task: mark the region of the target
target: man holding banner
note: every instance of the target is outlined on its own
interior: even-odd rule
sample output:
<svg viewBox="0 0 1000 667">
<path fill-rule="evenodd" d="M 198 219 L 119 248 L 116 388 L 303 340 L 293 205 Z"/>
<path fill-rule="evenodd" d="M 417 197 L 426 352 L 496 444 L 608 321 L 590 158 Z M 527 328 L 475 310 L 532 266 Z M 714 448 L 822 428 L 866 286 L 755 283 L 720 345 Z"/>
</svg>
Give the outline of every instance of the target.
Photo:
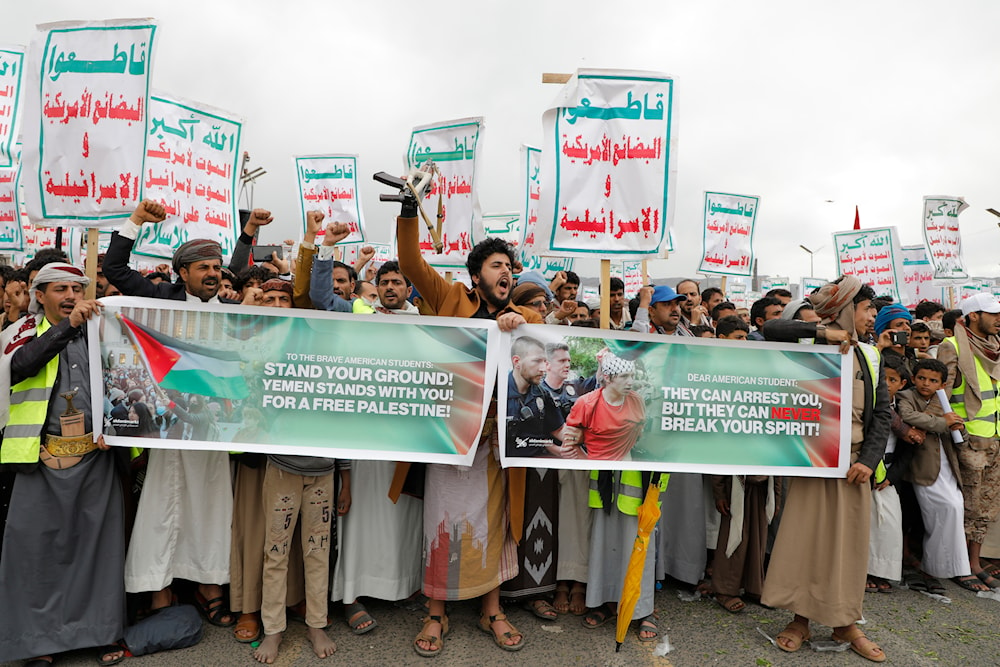
<svg viewBox="0 0 1000 667">
<path fill-rule="evenodd" d="M 79 268 L 63 263 L 52 263 L 40 269 L 32 282 L 31 314 L 5 332 L 2 349 L 9 350 L 0 366 L 11 392 L 0 392 L 6 430 L 0 454 L 2 464 L 19 464 L 9 508 L 0 564 L 0 609 L 4 610 L 3 634 L 0 640 L 0 662 L 32 657 L 32 661 L 51 662 L 53 653 L 104 645 L 99 660 L 120 660 L 125 651 L 111 645 L 122 636 L 125 624 L 125 593 L 122 581 L 125 554 L 124 513 L 121 484 L 116 473 L 114 458 L 100 436 L 95 444 L 91 419 L 91 388 L 86 321 L 100 312 L 101 303 L 82 299 L 88 280 Z"/>
<path fill-rule="evenodd" d="M 517 575 L 516 541 L 520 540 L 523 518 L 524 470 L 505 473 L 500 468 L 494 397 L 471 468 L 461 470 L 452 466 L 433 464 L 427 466 L 424 518 L 425 564 L 424 593 L 430 598 L 428 615 L 413 644 L 417 653 L 426 657 L 438 656 L 443 648 L 442 638 L 449 631 L 444 601 L 482 597 L 481 629 L 492 636 L 496 644 L 505 651 L 519 651 L 524 645 L 524 636 L 512 626 L 500 608 L 499 585 Z M 466 317 L 495 320 L 502 331 L 509 331 L 526 322 L 541 323 L 541 317 L 531 309 L 510 305 L 510 295 L 514 284 L 512 268 L 517 258 L 512 248 L 501 239 L 489 238 L 476 245 L 468 255 L 467 267 L 474 286 L 471 290 L 458 282 L 448 282 L 429 265 L 420 253 L 416 198 L 406 198 L 397 221 L 397 242 L 400 268 L 438 316 Z M 397 496 L 409 466 L 400 463 L 390 493 Z M 465 526 L 464 533 L 454 534 L 452 526 Z"/>
<path fill-rule="evenodd" d="M 874 290 L 853 276 L 845 276 L 834 283 L 827 284 L 810 298 L 823 324 L 806 323 L 780 319 L 768 321 L 763 328 L 768 340 L 792 342 L 808 337 L 841 344 L 843 350 L 853 349 L 853 402 L 851 434 L 851 463 L 845 479 L 791 477 L 786 506 L 773 550 L 761 598 L 765 605 L 793 610 L 795 617 L 776 638 L 776 645 L 783 651 L 794 652 L 811 636 L 809 624 L 812 620 L 832 627 L 834 641 L 849 642 L 852 650 L 870 661 L 883 662 L 887 656 L 854 622 L 861 619 L 868 559 L 871 494 L 869 480 L 884 453 L 891 420 L 889 398 L 879 354 L 875 348 L 858 342 L 872 324 Z"/>
<path fill-rule="evenodd" d="M 133 593 L 152 591 L 152 609 L 168 607 L 172 601 L 171 583 L 175 577 L 200 582 L 195 598 L 210 623 L 224 627 L 231 627 L 236 621 L 224 599 L 221 585 L 228 583 L 233 494 L 227 451 L 174 450 L 154 448 L 150 452 L 146 478 L 138 506 L 125 571 L 126 590 Z M 126 265 L 134 239 L 143 223 L 158 223 L 166 218 L 164 207 L 150 200 L 143 200 L 113 239 L 104 263 L 105 276 L 126 295 L 210 303 L 219 301 L 217 294 L 220 285 L 222 253 L 218 242 L 198 239 L 186 242 L 175 253 L 173 265 L 183 282 L 154 284 Z"/>
</svg>

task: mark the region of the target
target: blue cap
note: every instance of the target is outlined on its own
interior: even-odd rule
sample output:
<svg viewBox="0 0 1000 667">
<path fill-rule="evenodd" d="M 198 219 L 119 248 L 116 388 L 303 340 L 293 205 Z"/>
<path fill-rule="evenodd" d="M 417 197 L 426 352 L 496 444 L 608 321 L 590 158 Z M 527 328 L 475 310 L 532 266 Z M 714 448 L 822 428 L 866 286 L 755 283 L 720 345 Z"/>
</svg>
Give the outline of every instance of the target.
<svg viewBox="0 0 1000 667">
<path fill-rule="evenodd" d="M 687 301 L 687 296 L 677 294 L 672 288 L 666 285 L 654 286 L 654 289 L 650 304 L 651 305 L 661 302 L 680 301 Z"/>
<path fill-rule="evenodd" d="M 883 307 L 878 313 L 876 317 L 874 326 L 876 334 L 879 335 L 887 329 L 891 321 L 902 318 L 909 322 L 913 320 L 912 316 L 906 308 L 899 304 L 890 304 Z"/>
<path fill-rule="evenodd" d="M 538 285 L 544 291 L 546 298 L 551 302 L 555 297 L 549 286 L 549 281 L 546 280 L 542 274 L 536 271 L 528 271 L 520 274 L 517 279 L 517 284 L 532 283 Z"/>
</svg>

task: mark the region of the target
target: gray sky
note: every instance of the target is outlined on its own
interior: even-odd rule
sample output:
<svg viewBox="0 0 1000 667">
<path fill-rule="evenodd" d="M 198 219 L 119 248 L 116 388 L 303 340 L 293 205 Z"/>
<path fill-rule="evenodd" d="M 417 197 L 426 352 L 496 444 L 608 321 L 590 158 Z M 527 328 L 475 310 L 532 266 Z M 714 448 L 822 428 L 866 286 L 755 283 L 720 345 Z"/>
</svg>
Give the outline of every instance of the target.
<svg viewBox="0 0 1000 667">
<path fill-rule="evenodd" d="M 486 122 L 481 198 L 483 212 L 518 210 L 521 201 L 517 148 L 522 143 L 541 144 L 541 113 L 557 92 L 555 86 L 541 84 L 541 72 L 571 72 L 580 67 L 647 69 L 666 72 L 676 78 L 675 107 L 679 145 L 674 225 L 678 253 L 651 266 L 652 277 L 693 273 L 701 254 L 702 192 L 712 190 L 761 196 L 755 244 L 761 273 L 798 277 L 809 272 L 808 256 L 798 244 L 817 249 L 816 273 L 830 278 L 834 271 L 831 232 L 850 228 L 857 203 L 863 227 L 897 225 L 904 245 L 919 243 L 922 195 L 960 195 L 971 204 L 960 218 L 968 267 L 976 275 L 997 275 L 999 229 L 986 207 L 1000 208 L 997 168 L 1000 50 L 1000 4 L 989 0 L 945 3 L 920 1 L 848 2 L 665 0 L 622 2 L 520 0 L 464 2 L 272 0 L 116 0 L 5 0 L 0 44 L 28 44 L 37 23 L 61 20 L 151 16 L 160 20 L 152 81 L 157 90 L 243 114 L 246 121 L 244 147 L 268 173 L 256 187 L 254 204 L 272 209 L 282 227 L 261 237 L 265 242 L 300 235 L 291 155 L 338 152 L 358 153 L 361 174 L 399 170 L 412 126 L 482 114 Z M 371 240 L 386 242 L 396 206 L 378 203 L 379 188 L 366 177 L 360 185 Z"/>
</svg>

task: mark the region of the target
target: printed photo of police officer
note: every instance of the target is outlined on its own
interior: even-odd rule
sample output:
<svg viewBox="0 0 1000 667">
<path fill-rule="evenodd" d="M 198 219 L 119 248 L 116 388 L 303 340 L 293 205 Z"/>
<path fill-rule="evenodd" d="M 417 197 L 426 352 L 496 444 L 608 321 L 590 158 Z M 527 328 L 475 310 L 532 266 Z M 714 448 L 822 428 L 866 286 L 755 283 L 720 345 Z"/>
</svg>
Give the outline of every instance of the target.
<svg viewBox="0 0 1000 667">
<path fill-rule="evenodd" d="M 506 452 L 508 456 L 563 456 L 561 437 L 564 420 L 563 412 L 556 406 L 551 394 L 541 386 L 549 367 L 544 343 L 531 336 L 520 336 L 513 341 L 511 348 L 512 369 L 508 379 Z"/>
</svg>

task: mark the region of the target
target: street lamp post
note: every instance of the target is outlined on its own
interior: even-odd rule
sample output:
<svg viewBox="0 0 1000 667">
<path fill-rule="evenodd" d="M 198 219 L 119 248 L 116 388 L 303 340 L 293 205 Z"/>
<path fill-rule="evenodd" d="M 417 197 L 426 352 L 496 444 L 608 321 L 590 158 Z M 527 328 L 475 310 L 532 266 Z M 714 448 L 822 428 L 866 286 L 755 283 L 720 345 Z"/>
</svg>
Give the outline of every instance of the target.
<svg viewBox="0 0 1000 667">
<path fill-rule="evenodd" d="M 810 249 L 805 246 L 800 244 L 801 249 L 808 253 L 809 257 L 810 265 L 810 278 L 815 277 L 814 270 L 814 257 L 815 251 Z"/>
</svg>

